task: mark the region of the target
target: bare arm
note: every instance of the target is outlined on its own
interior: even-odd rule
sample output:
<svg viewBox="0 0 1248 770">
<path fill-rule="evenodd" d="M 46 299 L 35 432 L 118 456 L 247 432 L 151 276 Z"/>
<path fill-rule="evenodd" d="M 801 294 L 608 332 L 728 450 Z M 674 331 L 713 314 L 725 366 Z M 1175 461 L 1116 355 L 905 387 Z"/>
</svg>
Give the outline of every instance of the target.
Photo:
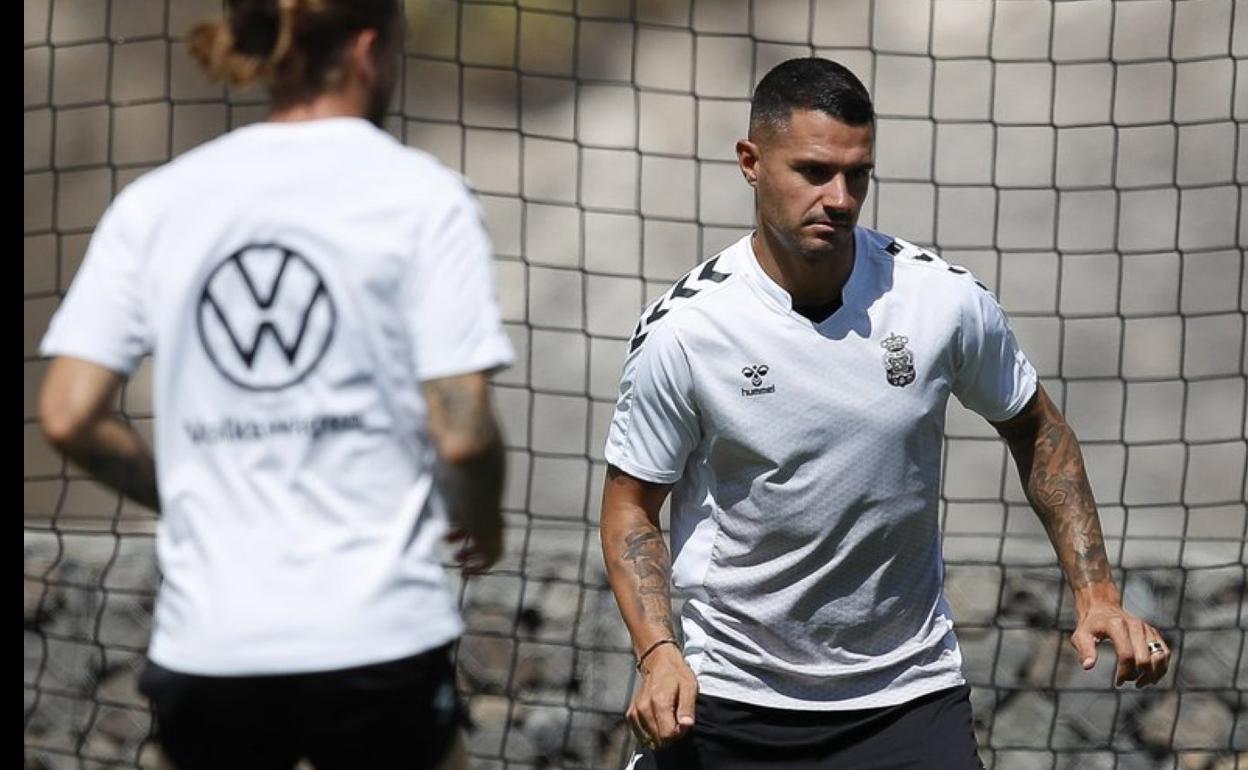
<svg viewBox="0 0 1248 770">
<path fill-rule="evenodd" d="M 1115 680 L 1117 684 L 1134 679 L 1138 687 L 1158 681 L 1165 673 L 1168 655 L 1149 654 L 1147 642 L 1162 639 L 1154 628 L 1125 612 L 1107 557 L 1101 525 L 1077 437 L 1042 387 L 1019 415 L 993 425 L 1007 443 L 1017 466 L 1026 496 L 1044 526 L 1074 594 L 1079 625 L 1071 639 L 1086 669 L 1095 664 L 1095 642 L 1109 637 L 1118 653 L 1119 667 Z"/>
<path fill-rule="evenodd" d="M 452 536 L 465 544 L 459 555 L 466 572 L 485 571 L 499 559 L 503 548 L 503 524 L 501 508 L 505 461 L 502 439 L 491 405 L 488 374 L 474 373 L 466 375 L 426 381 L 423 387 L 429 411 L 429 426 L 440 460 L 438 481 L 448 500 L 457 530 Z"/>
<path fill-rule="evenodd" d="M 604 491 L 600 533 L 609 582 L 634 645 L 635 656 L 639 656 L 654 643 L 664 638 L 674 638 L 670 593 L 670 554 L 659 525 L 659 512 L 670 488 L 634 478 L 613 467 L 608 468 Z"/>
<path fill-rule="evenodd" d="M 1046 529 L 1078 603 L 1086 603 L 1094 597 L 1120 601 L 1108 561 L 1096 506 L 1086 473 L 1080 447 L 1075 434 L 1043 389 L 1039 388 L 1031 403 L 1018 416 L 994 426 L 1006 441 L 1014 458 L 1028 499 Z"/>
<path fill-rule="evenodd" d="M 130 425 L 112 411 L 111 404 L 126 378 L 112 370 L 83 360 L 67 357 L 57 357 L 52 361 L 42 384 L 39 401 L 39 419 L 44 434 L 50 444 L 101 482 L 154 511 L 160 508 L 154 459 L 146 444 Z"/>
<path fill-rule="evenodd" d="M 659 511 L 671 487 L 637 479 L 612 466 L 608 470 L 604 488 L 600 532 L 608 579 L 633 643 L 635 656 L 647 655 L 641 667 L 643 681 L 628 710 L 628 719 L 638 737 L 654 746 L 664 746 L 684 734 L 693 723 L 697 684 L 678 645 L 657 643 L 675 638 L 671 605 L 671 557 L 660 528 Z"/>
</svg>

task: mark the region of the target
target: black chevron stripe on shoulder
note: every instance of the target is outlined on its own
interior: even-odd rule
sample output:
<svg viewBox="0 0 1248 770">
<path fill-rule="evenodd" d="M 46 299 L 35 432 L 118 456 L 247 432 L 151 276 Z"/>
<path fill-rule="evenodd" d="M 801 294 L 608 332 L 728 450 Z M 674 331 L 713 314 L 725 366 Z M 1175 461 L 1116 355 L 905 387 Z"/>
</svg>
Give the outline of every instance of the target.
<svg viewBox="0 0 1248 770">
<path fill-rule="evenodd" d="M 640 347 L 648 335 L 649 327 L 660 320 L 682 301 L 693 298 L 710 285 L 721 283 L 730 277 L 731 273 L 721 272 L 715 269 L 720 256 L 716 256 L 709 260 L 702 266 L 681 277 L 663 296 L 652 305 L 648 312 L 643 314 L 633 332 L 629 349 L 630 353 Z"/>
<path fill-rule="evenodd" d="M 698 290 L 686 288 L 686 283 L 689 276 L 687 275 L 680 278 L 670 291 L 671 296 L 675 298 L 688 298 L 697 294 Z"/>
<path fill-rule="evenodd" d="M 731 274 L 718 272 L 714 269 L 720 256 L 716 256 L 706 262 L 697 280 L 709 280 L 718 283 L 723 281 L 728 278 Z"/>
<path fill-rule="evenodd" d="M 932 254 L 922 248 L 910 243 L 894 239 L 882 249 L 891 255 L 898 256 L 920 262 L 931 263 L 936 261 L 936 257 Z"/>
</svg>

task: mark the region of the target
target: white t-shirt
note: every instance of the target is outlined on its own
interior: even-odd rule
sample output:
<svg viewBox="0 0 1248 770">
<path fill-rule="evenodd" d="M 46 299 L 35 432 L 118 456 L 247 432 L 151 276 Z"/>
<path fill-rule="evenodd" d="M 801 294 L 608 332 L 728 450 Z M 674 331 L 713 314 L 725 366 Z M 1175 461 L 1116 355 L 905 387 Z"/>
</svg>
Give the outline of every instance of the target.
<svg viewBox="0 0 1248 770">
<path fill-rule="evenodd" d="M 196 674 L 237 675 L 332 670 L 413 655 L 456 638 L 463 628 L 436 549 L 445 528 L 444 506 L 432 483 L 436 456 L 427 428 L 421 381 L 494 369 L 513 359 L 496 304 L 491 249 L 476 203 L 458 176 L 361 119 L 335 118 L 305 122 L 253 124 L 213 140 L 133 182 L 111 204 L 94 232 L 86 258 L 42 343 L 43 355 L 77 357 L 129 375 L 147 352 L 153 353 L 155 448 L 162 512 L 156 545 L 163 576 L 149 656 L 166 668 Z"/>
<path fill-rule="evenodd" d="M 818 324 L 791 310 L 791 297 L 759 267 L 747 236 L 694 270 L 644 312 L 631 342 L 605 452 L 608 462 L 640 480 L 675 484 L 671 506 L 672 582 L 676 593 L 687 598 L 681 617 L 687 658 L 705 694 L 770 707 L 813 710 L 861 709 L 902 703 L 931 691 L 962 684 L 961 658 L 944 593 L 938 507 L 944 414 L 949 393 L 991 421 L 1017 415 L 1036 390 L 1036 373 L 1021 352 L 997 301 L 965 271 L 903 241 L 860 227 L 855 231 L 855 260 L 839 310 Z"/>
</svg>

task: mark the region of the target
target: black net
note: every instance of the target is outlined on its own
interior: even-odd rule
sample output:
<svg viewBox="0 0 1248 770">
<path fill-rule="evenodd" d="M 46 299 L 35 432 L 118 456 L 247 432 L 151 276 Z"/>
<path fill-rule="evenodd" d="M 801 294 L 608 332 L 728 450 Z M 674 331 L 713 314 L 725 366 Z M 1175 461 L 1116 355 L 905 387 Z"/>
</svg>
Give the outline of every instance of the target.
<svg viewBox="0 0 1248 770">
<path fill-rule="evenodd" d="M 942 502 L 948 589 L 973 695 L 982 757 L 989 768 L 1248 768 L 1245 588 L 1245 179 L 1248 175 L 1248 9 L 1233 0 L 524 0 L 410 0 L 404 74 L 387 129 L 466 174 L 479 194 L 496 247 L 503 313 L 520 358 L 495 386 L 509 447 L 509 554 L 492 573 L 457 587 L 469 629 L 456 653 L 472 723 L 468 742 L 476 768 L 619 768 L 632 748 L 621 718 L 634 683 L 630 645 L 604 578 L 596 528 L 605 436 L 629 332 L 641 307 L 694 265 L 750 229 L 753 201 L 735 166 L 733 143 L 744 131 L 752 86 L 775 62 L 813 53 L 843 61 L 869 85 L 879 110 L 876 176 L 862 223 L 930 247 L 969 269 L 1002 299 L 1022 343 L 1081 438 L 1126 607 L 1160 627 L 1176 653 L 1171 675 L 1157 688 L 1112 690 L 1108 649 L 1093 672 L 1081 672 L 1065 640 L 1074 623 L 1071 598 L 1001 443 L 984 421 L 951 405 Z M 157 767 L 146 704 L 136 691 L 158 575 L 151 546 L 156 517 L 95 485 L 45 446 L 36 421 L 37 343 L 75 271 L 100 212 L 128 181 L 196 144 L 265 115 L 261 93 L 224 91 L 199 76 L 181 41 L 193 24 L 219 11 L 219 0 L 26 0 L 24 20 L 24 750 L 27 768 Z M 141 431 L 151 432 L 149 378 L 144 366 L 117 405 Z"/>
</svg>

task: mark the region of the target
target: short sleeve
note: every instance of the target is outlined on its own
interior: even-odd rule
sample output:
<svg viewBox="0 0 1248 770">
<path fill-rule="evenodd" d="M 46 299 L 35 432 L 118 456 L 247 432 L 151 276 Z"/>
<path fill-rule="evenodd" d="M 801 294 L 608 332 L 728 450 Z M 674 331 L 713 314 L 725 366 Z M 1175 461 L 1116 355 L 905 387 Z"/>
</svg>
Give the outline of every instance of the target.
<svg viewBox="0 0 1248 770">
<path fill-rule="evenodd" d="M 1022 351 L 1002 309 L 992 294 L 969 280 L 963 300 L 957 359 L 957 368 L 953 392 L 965 406 L 990 421 L 999 422 L 1017 415 L 1034 395 L 1037 385 L 1037 373 Z"/>
<path fill-rule="evenodd" d="M 52 319 L 40 347 L 41 355 L 74 357 L 100 365 L 124 375 L 132 374 L 144 356 L 151 352 L 152 338 L 143 301 L 141 240 L 135 233 L 140 223 L 133 221 L 134 213 L 126 209 L 124 193 L 106 211 L 92 235 L 85 258 L 66 295 Z"/>
<path fill-rule="evenodd" d="M 495 283 L 492 249 L 477 202 L 461 184 L 454 182 L 447 185 L 443 197 L 427 222 L 413 265 L 406 278 L 404 293 L 405 312 L 414 342 L 414 364 L 419 380 L 429 380 L 497 369 L 510 365 L 513 359 L 512 347 L 502 327 Z"/>
<path fill-rule="evenodd" d="M 605 455 L 608 462 L 631 476 L 654 483 L 673 483 L 681 477 L 688 457 L 700 440 L 700 428 L 694 398 L 692 373 L 687 358 L 671 324 L 661 324 L 646 333 L 643 340 L 630 352 L 624 366 L 617 403 L 608 434 Z"/>
</svg>

